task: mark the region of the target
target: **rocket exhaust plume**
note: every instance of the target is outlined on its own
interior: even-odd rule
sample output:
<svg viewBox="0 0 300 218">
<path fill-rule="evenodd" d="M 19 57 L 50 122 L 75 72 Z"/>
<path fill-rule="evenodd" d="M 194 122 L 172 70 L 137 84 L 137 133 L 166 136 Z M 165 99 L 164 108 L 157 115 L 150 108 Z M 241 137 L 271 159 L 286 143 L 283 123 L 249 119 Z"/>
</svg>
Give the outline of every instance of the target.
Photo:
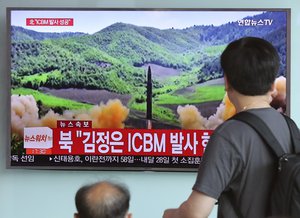
<svg viewBox="0 0 300 218">
<path fill-rule="evenodd" d="M 179 120 L 181 124 L 182 129 L 214 129 L 218 127 L 223 122 L 228 119 L 236 113 L 235 108 L 228 98 L 227 93 L 225 93 L 223 100 L 217 108 L 216 112 L 208 117 L 203 117 L 200 112 L 196 107 L 192 105 L 178 106 L 177 108 L 177 112 L 179 116 Z"/>
<path fill-rule="evenodd" d="M 184 106 L 178 106 L 177 108 L 177 112 L 179 115 L 179 120 L 181 124 L 182 129 L 206 129 L 205 125 L 207 121 L 207 119 L 203 117 L 196 107 L 193 105 L 186 105 Z"/>
<path fill-rule="evenodd" d="M 146 103 L 147 101 L 146 112 L 147 128 L 147 129 L 151 129 L 152 127 L 152 81 L 151 70 L 150 66 L 148 66 L 147 77 L 147 87 L 146 85 L 147 92 L 147 96 Z"/>
<path fill-rule="evenodd" d="M 125 126 L 124 122 L 127 118 L 129 113 L 129 109 L 123 105 L 121 101 L 118 99 L 111 99 L 105 104 L 101 102 L 100 105 L 95 106 L 90 110 L 89 114 L 92 119 L 93 127 L 94 128 L 125 128 Z"/>
</svg>

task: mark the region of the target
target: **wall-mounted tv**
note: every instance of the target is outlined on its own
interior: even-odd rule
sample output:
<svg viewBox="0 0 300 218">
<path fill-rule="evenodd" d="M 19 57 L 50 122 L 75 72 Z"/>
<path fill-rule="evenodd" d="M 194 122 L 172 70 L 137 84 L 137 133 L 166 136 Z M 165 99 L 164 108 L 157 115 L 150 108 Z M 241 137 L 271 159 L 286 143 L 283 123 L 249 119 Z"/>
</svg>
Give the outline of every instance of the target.
<svg viewBox="0 0 300 218">
<path fill-rule="evenodd" d="M 244 36 L 254 36 L 263 38 L 271 42 L 279 52 L 281 64 L 276 81 L 277 90 L 272 105 L 277 109 L 289 114 L 290 46 L 290 9 L 205 9 L 199 8 L 187 9 L 87 8 L 7 8 L 8 59 L 11 88 L 11 139 L 8 149 L 8 166 L 14 168 L 81 169 L 108 170 L 165 170 L 195 171 L 198 166 L 210 135 L 216 127 L 235 113 L 235 109 L 230 103 L 224 90 L 223 75 L 219 61 L 219 56 L 229 42 Z"/>
</svg>

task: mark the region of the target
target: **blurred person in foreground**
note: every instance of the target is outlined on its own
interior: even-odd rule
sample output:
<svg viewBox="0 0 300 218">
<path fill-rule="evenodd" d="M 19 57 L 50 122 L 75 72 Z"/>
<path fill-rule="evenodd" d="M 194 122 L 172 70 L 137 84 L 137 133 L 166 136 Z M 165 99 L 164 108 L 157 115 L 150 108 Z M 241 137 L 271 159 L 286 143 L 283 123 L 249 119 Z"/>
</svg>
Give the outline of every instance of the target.
<svg viewBox="0 0 300 218">
<path fill-rule="evenodd" d="M 265 144 L 261 137 L 247 124 L 237 120 L 227 120 L 216 129 L 211 137 L 198 170 L 197 178 L 190 195 L 177 209 L 166 209 L 163 216 L 165 218 L 197 218 L 208 217 L 217 201 L 218 201 L 218 218 L 235 218 L 239 217 L 250 218 L 262 218 L 267 217 L 269 194 L 272 184 L 272 180 L 276 172 L 276 159 Z M 268 42 L 260 38 L 250 37 L 245 37 L 232 42 L 227 46 L 221 56 L 221 65 L 224 72 L 225 88 L 230 100 L 236 108 L 237 113 L 246 110 L 260 117 L 267 124 L 287 153 L 291 152 L 291 142 L 289 130 L 284 117 L 276 110 L 270 106 L 274 89 L 274 82 L 279 69 L 279 57 L 275 48 Z"/>
<path fill-rule="evenodd" d="M 93 184 L 84 186 L 79 189 L 76 194 L 75 198 L 75 202 L 77 210 L 77 213 L 74 214 L 74 218 L 130 218 L 133 216 L 128 212 L 129 208 L 130 196 L 129 190 L 125 186 L 111 182 L 107 181 L 102 181 Z"/>
</svg>

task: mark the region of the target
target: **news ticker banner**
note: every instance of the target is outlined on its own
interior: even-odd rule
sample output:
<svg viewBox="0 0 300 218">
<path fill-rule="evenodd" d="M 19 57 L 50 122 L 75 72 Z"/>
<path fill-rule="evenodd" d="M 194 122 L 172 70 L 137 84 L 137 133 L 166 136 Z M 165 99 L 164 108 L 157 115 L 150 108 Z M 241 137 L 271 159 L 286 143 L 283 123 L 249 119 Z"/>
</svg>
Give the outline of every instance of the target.
<svg viewBox="0 0 300 218">
<path fill-rule="evenodd" d="M 25 155 L 11 155 L 12 166 L 24 165 L 25 166 L 54 166 L 93 167 L 107 168 L 112 167 L 123 168 L 121 167 L 140 168 L 197 168 L 200 162 L 213 130 L 189 130 L 167 129 L 93 129 L 91 121 L 69 120 L 62 120 L 57 122 L 57 128 L 37 127 L 24 128 L 24 141 Z"/>
</svg>

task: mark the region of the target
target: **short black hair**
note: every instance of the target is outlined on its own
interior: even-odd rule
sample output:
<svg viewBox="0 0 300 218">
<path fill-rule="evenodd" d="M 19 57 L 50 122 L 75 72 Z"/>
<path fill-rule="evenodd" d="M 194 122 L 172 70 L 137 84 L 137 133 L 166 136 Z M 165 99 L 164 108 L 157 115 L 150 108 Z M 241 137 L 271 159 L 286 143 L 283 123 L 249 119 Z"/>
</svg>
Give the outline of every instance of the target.
<svg viewBox="0 0 300 218">
<path fill-rule="evenodd" d="M 130 195 L 128 188 L 124 185 L 106 181 L 102 181 L 94 184 L 84 186 L 79 189 L 76 194 L 75 198 L 75 202 L 79 217 L 82 218 L 124 218 L 129 209 Z"/>
<path fill-rule="evenodd" d="M 278 73 L 279 67 L 279 56 L 274 46 L 269 42 L 261 38 L 253 37 L 245 37 L 240 39 L 239 39 L 232 42 L 226 47 L 221 56 L 221 66 L 231 87 L 240 93 L 246 95 L 253 96 L 266 94 L 270 90 L 272 85 L 275 80 Z"/>
</svg>

